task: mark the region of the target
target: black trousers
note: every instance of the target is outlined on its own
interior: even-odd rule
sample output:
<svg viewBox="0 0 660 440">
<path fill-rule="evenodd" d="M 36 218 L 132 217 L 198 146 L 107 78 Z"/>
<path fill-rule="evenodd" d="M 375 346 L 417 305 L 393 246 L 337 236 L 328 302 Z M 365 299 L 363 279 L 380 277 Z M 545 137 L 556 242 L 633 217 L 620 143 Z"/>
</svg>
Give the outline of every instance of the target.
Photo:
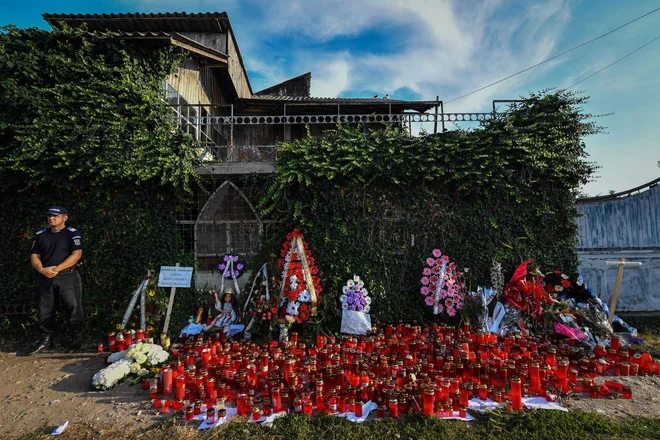
<svg viewBox="0 0 660 440">
<path fill-rule="evenodd" d="M 84 324 L 84 315 L 82 305 L 82 284 L 80 276 L 77 271 L 69 271 L 65 272 L 61 272 L 53 278 L 49 278 L 40 276 L 36 288 L 36 296 L 39 324 L 39 328 L 42 334 L 51 334 L 55 329 L 56 322 L 55 318 L 58 302 L 65 319 L 74 333 L 82 331 Z"/>
</svg>

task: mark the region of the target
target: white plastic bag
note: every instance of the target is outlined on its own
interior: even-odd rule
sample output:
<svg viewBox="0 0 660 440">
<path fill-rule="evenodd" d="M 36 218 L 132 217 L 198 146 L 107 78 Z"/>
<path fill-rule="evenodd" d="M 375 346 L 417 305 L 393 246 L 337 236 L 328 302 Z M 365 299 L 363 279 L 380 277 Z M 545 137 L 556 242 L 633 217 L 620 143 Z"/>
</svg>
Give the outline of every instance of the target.
<svg viewBox="0 0 660 440">
<path fill-rule="evenodd" d="M 370 314 L 358 311 L 342 310 L 342 315 L 341 332 L 344 333 L 356 335 L 366 335 L 367 332 L 371 330 L 371 323 Z"/>
</svg>

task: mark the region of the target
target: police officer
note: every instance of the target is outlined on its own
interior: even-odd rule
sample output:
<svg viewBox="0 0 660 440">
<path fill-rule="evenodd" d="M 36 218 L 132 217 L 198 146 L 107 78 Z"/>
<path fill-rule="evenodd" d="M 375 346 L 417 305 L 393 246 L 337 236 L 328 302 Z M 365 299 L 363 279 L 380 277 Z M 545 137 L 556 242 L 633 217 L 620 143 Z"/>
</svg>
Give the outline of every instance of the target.
<svg viewBox="0 0 660 440">
<path fill-rule="evenodd" d="M 53 346 L 52 334 L 55 329 L 55 320 L 56 306 L 58 302 L 72 333 L 70 349 L 75 350 L 79 349 L 82 344 L 82 332 L 84 324 L 84 316 L 82 308 L 82 285 L 80 275 L 77 269 L 77 265 L 82 255 L 82 238 L 80 232 L 74 228 L 66 226 L 68 215 L 67 210 L 60 206 L 52 206 L 46 212 L 49 227 L 36 232 L 31 254 L 31 265 L 39 274 L 36 290 L 36 295 L 39 325 L 41 336 L 39 344 L 26 355 L 33 355 Z"/>
</svg>

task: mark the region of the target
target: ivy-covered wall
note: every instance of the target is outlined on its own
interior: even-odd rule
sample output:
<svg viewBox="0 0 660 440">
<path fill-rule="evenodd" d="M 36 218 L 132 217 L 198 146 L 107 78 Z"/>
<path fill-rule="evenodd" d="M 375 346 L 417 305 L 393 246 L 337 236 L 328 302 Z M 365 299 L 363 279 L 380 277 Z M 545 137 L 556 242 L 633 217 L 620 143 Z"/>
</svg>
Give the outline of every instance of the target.
<svg viewBox="0 0 660 440">
<path fill-rule="evenodd" d="M 575 199 L 580 186 L 587 182 L 596 166 L 586 160 L 583 138 L 600 130 L 580 108 L 586 99 L 570 93 L 543 93 L 532 95 L 502 115 L 474 130 L 457 130 L 435 135 L 424 134 L 413 138 L 397 128 L 365 133 L 360 129 L 341 127 L 324 138 L 308 138 L 282 147 L 274 182 L 262 204 L 265 213 L 275 221 L 278 229 L 277 239 L 268 245 L 272 255 L 276 255 L 285 233 L 295 227 L 301 227 L 320 272 L 324 293 L 317 325 L 335 331 L 340 323 L 338 298 L 346 279 L 354 274 L 361 276 L 372 294 L 372 318 L 389 322 L 433 319 L 429 308 L 424 304 L 419 282 L 424 260 L 438 247 L 463 269 L 469 286 L 489 285 L 491 264 L 495 259 L 510 273 L 523 259 L 532 258 L 546 271 L 557 268 L 569 273 L 576 269 L 576 218 Z"/>
<path fill-rule="evenodd" d="M 177 205 L 192 197 L 190 188 L 195 185 L 197 160 L 192 138 L 178 130 L 163 99 L 162 80 L 175 68 L 183 55 L 170 49 L 145 49 L 104 36 L 87 34 L 82 30 L 65 29 L 48 32 L 42 30 L 5 27 L 0 32 L 0 217 L 0 233 L 2 237 L 0 303 L 31 303 L 37 276 L 30 266 L 29 255 L 34 231 L 45 226 L 45 210 L 52 204 L 64 205 L 70 212 L 69 224 L 81 230 L 84 243 L 84 302 L 119 301 L 126 304 L 149 266 L 172 265 L 178 261 L 185 263 L 177 242 L 175 215 Z M 88 328 L 106 331 L 118 319 L 100 309 L 89 311 Z M 180 313 L 186 317 L 192 312 L 187 309 Z M 159 300 L 155 293 L 149 301 Z"/>
</svg>

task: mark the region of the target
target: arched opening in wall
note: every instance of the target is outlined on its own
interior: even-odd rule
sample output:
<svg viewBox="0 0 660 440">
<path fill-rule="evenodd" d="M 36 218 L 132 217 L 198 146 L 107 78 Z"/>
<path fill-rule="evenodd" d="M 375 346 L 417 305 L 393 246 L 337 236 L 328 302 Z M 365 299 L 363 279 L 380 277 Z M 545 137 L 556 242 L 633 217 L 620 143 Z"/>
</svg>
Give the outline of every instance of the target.
<svg viewBox="0 0 660 440">
<path fill-rule="evenodd" d="M 200 212 L 195 224 L 195 255 L 199 262 L 198 275 L 198 282 L 201 274 L 211 275 L 218 271 L 219 260 L 224 254 L 231 252 L 244 256 L 247 260 L 258 251 L 260 236 L 263 230 L 263 224 L 256 210 L 241 190 L 233 183 L 227 180 L 215 190 L 214 194 L 209 198 Z"/>
</svg>

